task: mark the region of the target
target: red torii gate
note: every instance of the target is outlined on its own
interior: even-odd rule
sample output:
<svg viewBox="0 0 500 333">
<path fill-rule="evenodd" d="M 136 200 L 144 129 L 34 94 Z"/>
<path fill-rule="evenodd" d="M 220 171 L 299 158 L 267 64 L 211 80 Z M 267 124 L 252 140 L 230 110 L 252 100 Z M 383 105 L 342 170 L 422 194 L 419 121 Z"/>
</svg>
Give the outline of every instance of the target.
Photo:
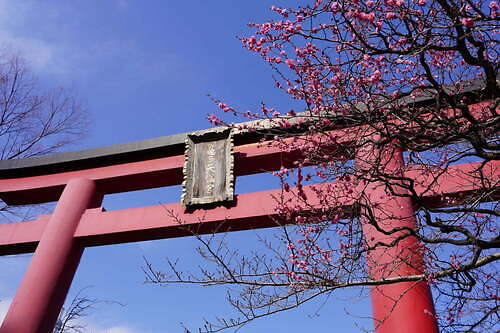
<svg viewBox="0 0 500 333">
<path fill-rule="evenodd" d="M 184 149 L 186 133 L 172 136 L 120 145 L 21 160 L 0 161 L 0 198 L 10 205 L 59 201 L 52 215 L 41 215 L 38 220 L 0 225 L 0 255 L 34 252 L 32 260 L 0 329 L 0 333 L 17 333 L 50 332 L 54 326 L 85 247 L 185 236 L 190 235 L 187 226 L 201 234 L 277 226 L 274 219 L 276 215 L 273 197 L 281 191 L 275 190 L 237 195 L 236 205 L 228 207 L 221 206 L 205 210 L 188 211 L 179 203 L 127 209 L 106 212 L 100 205 L 104 194 L 108 194 L 181 184 L 183 179 Z M 432 298 L 428 285 L 422 282 L 416 284 L 400 283 L 380 287 L 371 295 L 375 320 L 387 318 L 377 329 L 378 333 L 401 332 L 416 333 L 438 332 L 433 310 Z M 258 138 L 248 133 L 240 133 L 235 136 L 234 159 L 234 176 L 241 176 L 293 166 L 293 161 L 298 156 L 296 152 L 284 152 L 273 146 L 258 145 Z M 478 165 L 470 163 L 450 167 L 441 178 L 441 183 L 429 187 L 432 181 L 431 177 L 416 170 L 407 172 L 406 176 L 417 180 L 417 191 L 423 192 L 423 198 L 438 206 L 447 203 L 442 197 L 457 198 L 480 189 L 481 185 L 475 182 L 474 171 Z M 408 226 L 408 216 L 414 215 L 410 198 L 385 197 L 377 200 L 392 212 L 391 221 L 395 227 L 403 224 Z M 491 162 L 482 171 L 491 180 L 500 179 L 500 162 Z M 396 171 L 403 163 L 401 152 L 396 151 L 388 162 Z M 345 142 L 356 140 L 348 129 L 338 129 L 338 133 Z M 378 187 L 368 187 L 365 191 L 368 197 L 381 198 Z M 181 226 L 166 214 L 167 209 L 186 223 Z M 387 301 L 387 297 L 403 295 L 395 307 Z M 314 201 L 314 191 L 305 186 L 308 197 Z M 378 237 L 373 231 L 365 230 L 371 239 Z M 355 203 L 347 199 L 342 205 L 348 207 Z M 377 254 L 379 261 L 387 260 L 383 255 Z M 398 274 L 411 274 L 407 270 Z"/>
</svg>

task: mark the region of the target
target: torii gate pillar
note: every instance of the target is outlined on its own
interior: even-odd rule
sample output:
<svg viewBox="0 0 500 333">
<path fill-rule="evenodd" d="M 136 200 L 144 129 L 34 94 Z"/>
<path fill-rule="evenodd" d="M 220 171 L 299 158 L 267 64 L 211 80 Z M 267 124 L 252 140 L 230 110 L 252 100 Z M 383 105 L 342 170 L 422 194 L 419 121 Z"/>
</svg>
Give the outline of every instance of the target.
<svg viewBox="0 0 500 333">
<path fill-rule="evenodd" d="M 177 135 L 139 142 L 53 156 L 13 161 L 0 161 L 0 197 L 8 205 L 17 205 L 59 201 L 53 214 L 48 218 L 16 223 L 0 224 L 0 255 L 5 255 L 35 252 L 24 278 L 0 329 L 0 333 L 51 333 L 85 247 L 189 236 L 192 230 L 199 234 L 275 227 L 278 214 L 274 198 L 284 195 L 280 189 L 238 194 L 235 205 L 213 207 L 207 210 L 188 210 L 181 203 L 174 203 L 85 214 L 86 209 L 100 206 L 102 195 L 183 184 L 186 141 L 190 133 Z M 415 227 L 415 215 L 410 197 L 387 191 L 387 185 L 374 178 L 366 186 L 357 188 L 351 197 L 345 197 L 342 183 L 336 181 L 326 184 L 334 197 L 339 190 L 339 207 L 354 207 L 362 196 L 372 220 L 364 220 L 363 231 L 368 245 L 382 242 L 390 245 L 373 247 L 367 257 L 370 274 L 373 279 L 387 279 L 424 273 L 421 248 L 416 238 L 408 236 L 393 246 L 389 244 L 405 231 L 389 232 L 392 228 L 405 227 L 409 230 Z M 450 166 L 438 174 L 439 181 L 425 170 L 404 168 L 401 151 L 396 147 L 385 154 L 382 165 L 385 174 L 394 175 L 394 189 L 405 190 L 396 181 L 402 177 L 415 180 L 415 190 L 420 197 L 438 207 L 444 207 L 450 203 L 445 197 L 458 200 L 485 188 L 491 188 L 492 195 L 481 200 L 498 201 L 500 191 L 486 184 L 498 184 L 500 177 L 500 161 L 476 162 Z M 373 287 L 372 292 L 373 311 L 377 333 L 434 333 L 438 331 L 429 286 L 423 282 L 401 282 Z M 262 145 L 252 133 L 241 132 L 234 144 L 234 170 L 229 169 L 235 177 L 277 170 L 282 167 L 292 167 L 301 152 L 284 150 L 272 145 Z M 340 139 L 337 143 L 349 145 L 358 141 L 360 131 L 365 129 L 358 127 L 331 129 L 330 134 Z M 373 166 L 376 148 L 357 152 L 356 167 L 364 169 Z M 322 204 L 314 185 L 305 185 L 303 189 L 310 201 L 309 210 Z M 486 101 L 469 107 L 481 113 L 490 102 Z M 284 196 L 284 200 L 294 200 L 293 190 Z M 167 218 L 165 211 L 171 211 L 176 218 Z M 296 139 L 292 137 L 283 139 L 291 143 Z M 378 229 L 369 221 L 377 221 Z M 478 183 L 479 177 L 488 181 Z"/>
<path fill-rule="evenodd" d="M 39 243 L 19 288 L 10 306 L 1 328 L 1 333 L 44 333 L 51 332 L 55 324 L 83 252 L 84 247 L 75 242 L 74 234 L 82 215 L 86 209 L 99 206 L 103 196 L 96 195 L 96 186 L 92 180 L 79 178 L 70 180 L 66 186 L 59 200 L 55 210 L 45 228 Z"/>
<path fill-rule="evenodd" d="M 402 152 L 396 145 L 384 147 L 382 152 L 371 144 L 358 152 L 356 161 L 357 167 L 368 170 L 375 165 L 382 169 L 381 172 L 396 177 L 391 181 L 393 194 L 384 182 L 377 181 L 369 182 L 364 187 L 365 214 L 372 214 L 371 218 L 376 219 L 373 225 L 367 216 L 363 217 L 363 233 L 368 247 L 373 247 L 367 253 L 367 263 L 370 276 L 375 280 L 422 274 L 425 270 L 421 245 L 415 237 L 406 235 L 404 231 L 393 232 L 397 228 L 416 229 L 415 214 L 412 201 L 402 183 L 398 178 L 403 177 L 404 163 Z M 439 333 L 430 286 L 424 281 L 418 282 L 401 282 L 376 286 L 372 287 L 371 292 L 372 307 L 375 330 L 378 333 L 393 333 L 397 332 L 414 333 Z M 380 163 L 371 163 L 380 158 Z M 386 247 L 380 244 L 389 244 Z M 377 230 L 379 228 L 387 233 Z"/>
</svg>

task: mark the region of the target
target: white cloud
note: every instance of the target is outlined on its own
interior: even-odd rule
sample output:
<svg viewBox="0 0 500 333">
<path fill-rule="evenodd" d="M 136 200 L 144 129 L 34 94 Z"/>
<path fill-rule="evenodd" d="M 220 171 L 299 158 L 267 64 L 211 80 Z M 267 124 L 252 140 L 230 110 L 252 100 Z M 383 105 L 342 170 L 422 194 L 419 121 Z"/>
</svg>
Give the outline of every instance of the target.
<svg viewBox="0 0 500 333">
<path fill-rule="evenodd" d="M 126 326 L 113 326 L 108 328 L 104 328 L 83 322 L 83 325 L 86 329 L 86 331 L 94 333 L 145 333 L 144 331 L 140 331 Z M 6 315 L 12 300 L 11 298 L 0 298 L 0 325 L 2 322 Z"/>
<path fill-rule="evenodd" d="M 0 298 L 0 323 L 4 321 L 3 320 L 5 317 L 9 308 L 10 304 L 12 301 L 12 299 L 10 298 Z"/>
<path fill-rule="evenodd" d="M 116 0 L 116 4 L 118 8 L 122 10 L 127 9 L 128 9 L 130 4 L 128 0 Z"/>
<path fill-rule="evenodd" d="M 23 254 L 24 255 L 18 255 L 4 256 L 0 257 L 0 302 L 2 302 L 5 297 L 12 297 L 14 294 L 30 261 L 32 256 L 31 254 L 27 255 Z"/>
<path fill-rule="evenodd" d="M 86 327 L 86 331 L 94 333 L 146 333 L 143 331 L 138 330 L 125 326 L 113 326 L 108 328 L 104 328 L 90 324 L 84 323 L 82 325 Z M 0 298 L 0 325 L 2 322 L 6 315 L 12 300 L 11 298 Z"/>
<path fill-rule="evenodd" d="M 85 327 L 85 331 L 87 332 L 96 333 L 146 333 L 146 331 L 140 330 L 135 329 L 124 325 L 119 325 L 108 327 L 91 324 L 84 322 L 83 325 Z"/>
<path fill-rule="evenodd" d="M 97 333 L 140 333 L 140 332 L 131 328 L 124 326 L 115 326 L 107 329 L 103 329 L 96 332 Z"/>
<path fill-rule="evenodd" d="M 29 61 L 31 65 L 37 69 L 41 69 L 45 68 L 53 63 L 55 54 L 57 51 L 55 46 L 45 40 L 22 35 L 19 31 L 18 27 L 22 26 L 29 19 L 28 14 L 31 8 L 27 2 L 11 1 L 0 1 L 0 39 L 4 47 L 8 47 L 21 52 L 25 58 Z"/>
<path fill-rule="evenodd" d="M 56 75 L 64 81 L 73 82 L 89 75 L 99 73 L 107 76 L 106 84 L 113 86 L 123 84 L 123 80 L 150 82 L 153 78 L 168 77 L 177 79 L 187 70 L 182 64 L 182 59 L 176 57 L 174 52 L 166 51 L 155 53 L 146 51 L 139 41 L 123 38 L 123 36 L 106 34 L 96 35 L 91 44 L 87 41 L 83 43 L 80 35 L 85 25 L 71 25 L 68 16 L 68 7 L 51 6 L 43 2 L 33 1 L 10 1 L 0 0 L 0 49 L 5 46 L 20 52 L 37 73 Z M 129 0 L 115 0 L 116 7 L 121 11 L 129 7 Z M 41 21 L 43 26 L 37 29 Z M 112 78 L 120 76 L 116 80 Z"/>
</svg>

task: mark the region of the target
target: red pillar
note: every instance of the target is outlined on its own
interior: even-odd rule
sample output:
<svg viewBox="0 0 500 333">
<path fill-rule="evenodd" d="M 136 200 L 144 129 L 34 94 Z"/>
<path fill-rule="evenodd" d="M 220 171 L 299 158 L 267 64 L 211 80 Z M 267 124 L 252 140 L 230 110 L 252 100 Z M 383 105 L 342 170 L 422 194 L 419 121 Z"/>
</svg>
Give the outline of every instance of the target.
<svg viewBox="0 0 500 333">
<path fill-rule="evenodd" d="M 96 194 L 94 181 L 86 179 L 74 179 L 68 182 L 52 215 L 45 229 L 25 275 L 8 311 L 0 329 L 0 333 L 46 333 L 52 331 L 84 249 L 75 242 L 73 236 L 82 215 L 87 208 L 95 207 L 100 204 L 101 197 Z"/>
<path fill-rule="evenodd" d="M 372 287 L 371 293 L 372 305 L 375 328 L 377 333 L 431 333 L 438 332 L 438 328 L 430 288 L 426 282 L 402 282 L 398 283 Z M 377 230 L 373 221 L 384 231 L 389 231 L 399 227 L 416 228 L 416 222 L 412 202 L 408 196 L 393 195 L 382 181 L 367 181 L 364 188 L 364 202 L 367 206 L 363 213 L 371 214 L 370 219 L 366 214 L 363 218 L 363 233 L 368 246 L 372 248 L 378 241 L 389 244 L 403 234 L 399 232 L 387 235 Z M 394 246 L 377 246 L 368 253 L 367 261 L 370 276 L 375 279 L 421 274 L 424 270 L 421 246 L 415 237 L 406 237 Z M 372 145 L 368 145 L 358 152 L 356 163 L 361 172 L 365 172 L 374 166 L 383 173 L 395 176 L 401 176 L 404 164 L 401 150 L 394 146 L 386 147 L 382 153 Z M 391 187 L 398 194 L 405 194 L 404 189 L 396 185 Z M 371 175 L 369 170 L 366 175 L 369 179 Z M 397 181 L 391 180 L 391 184 L 397 184 Z"/>
</svg>

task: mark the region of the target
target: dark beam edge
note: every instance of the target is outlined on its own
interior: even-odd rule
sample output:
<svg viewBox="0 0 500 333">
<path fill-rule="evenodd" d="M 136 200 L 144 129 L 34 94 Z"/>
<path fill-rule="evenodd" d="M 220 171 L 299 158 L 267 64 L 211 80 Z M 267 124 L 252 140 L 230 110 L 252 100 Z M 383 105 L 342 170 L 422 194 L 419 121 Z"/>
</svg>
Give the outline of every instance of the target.
<svg viewBox="0 0 500 333">
<path fill-rule="evenodd" d="M 59 153 L 22 159 L 0 160 L 0 179 L 8 179 L 80 170 L 152 159 L 170 156 L 180 155 L 184 154 L 185 140 L 189 134 L 199 134 L 219 130 L 221 126 L 208 129 L 183 133 L 138 141 L 90 149 Z M 257 142 L 266 136 L 262 133 L 236 130 L 234 134 L 234 146 Z M 480 92 L 485 84 L 479 80 L 471 80 L 463 89 L 458 95 L 476 93 Z M 430 106 L 436 101 L 432 98 L 422 97 L 407 103 L 416 106 Z M 253 125 L 260 122 L 258 120 L 241 123 L 238 125 Z M 271 133 L 273 128 L 264 125 Z M 300 114 L 293 118 L 301 118 Z M 347 125 L 341 127 L 350 127 Z"/>
<path fill-rule="evenodd" d="M 154 159 L 184 154 L 185 140 L 189 134 L 203 132 L 209 132 L 217 129 L 216 127 L 211 129 L 195 132 L 189 132 L 151 139 L 84 150 L 59 153 L 22 159 L 4 160 L 0 160 L 0 179 L 8 179 L 35 176 L 88 169 L 120 164 Z M 254 132 L 238 131 L 235 134 L 235 146 L 259 142 L 265 136 Z"/>
<path fill-rule="evenodd" d="M 183 178 L 182 172 L 182 168 L 169 169 L 151 172 L 139 176 L 135 175 L 128 175 L 109 179 L 109 178 L 96 180 L 96 184 L 102 193 L 107 194 L 119 193 L 140 190 L 177 185 L 181 185 Z M 264 172 L 268 172 L 276 170 L 283 166 L 289 168 L 293 167 L 293 160 L 299 156 L 298 152 L 287 155 L 280 152 L 268 154 L 264 156 L 256 156 L 249 161 L 244 154 L 239 153 L 235 154 L 235 168 L 234 172 L 235 176 L 244 176 Z M 23 205 L 44 203 L 58 200 L 64 188 L 64 183 L 56 186 L 0 193 L 0 198 L 8 205 Z M 259 165 L 258 169 L 253 168 L 252 165 Z"/>
</svg>

